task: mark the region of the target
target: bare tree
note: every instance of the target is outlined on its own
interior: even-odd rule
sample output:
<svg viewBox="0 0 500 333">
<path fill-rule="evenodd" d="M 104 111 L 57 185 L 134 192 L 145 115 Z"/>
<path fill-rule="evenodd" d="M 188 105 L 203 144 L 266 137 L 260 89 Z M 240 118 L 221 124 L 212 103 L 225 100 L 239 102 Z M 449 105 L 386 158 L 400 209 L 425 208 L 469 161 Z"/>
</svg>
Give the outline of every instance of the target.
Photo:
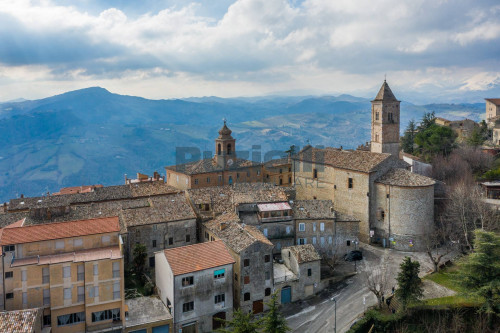
<svg viewBox="0 0 500 333">
<path fill-rule="evenodd" d="M 321 257 L 321 259 L 322 263 L 326 265 L 328 267 L 330 275 L 333 275 L 334 272 L 336 267 L 342 260 L 343 254 L 341 250 L 340 242 L 335 241 L 335 244 L 332 250 L 330 251 L 326 249 L 321 248 L 317 249 Z"/>
<path fill-rule="evenodd" d="M 434 267 L 434 272 L 438 272 L 440 263 L 443 258 L 457 248 L 460 236 L 452 223 L 446 223 L 443 216 L 439 216 L 436 220 L 436 224 L 434 228 L 428 235 L 425 241 L 426 247 L 426 251 Z"/>
<path fill-rule="evenodd" d="M 390 284 L 390 278 L 389 271 L 385 265 L 381 267 L 373 270 L 367 270 L 363 272 L 363 277 L 367 287 L 377 298 L 379 308 L 382 308 L 384 292 L 387 291 Z"/>
</svg>

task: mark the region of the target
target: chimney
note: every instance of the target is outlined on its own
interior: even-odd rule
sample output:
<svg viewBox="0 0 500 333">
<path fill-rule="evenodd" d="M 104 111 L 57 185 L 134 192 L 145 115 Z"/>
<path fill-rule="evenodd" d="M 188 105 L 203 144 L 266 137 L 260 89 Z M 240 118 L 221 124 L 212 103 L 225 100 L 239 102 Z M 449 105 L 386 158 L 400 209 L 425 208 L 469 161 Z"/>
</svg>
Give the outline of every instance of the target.
<svg viewBox="0 0 500 333">
<path fill-rule="evenodd" d="M 160 178 L 160 176 L 158 172 L 154 171 L 154 175 L 153 176 L 154 180 L 159 180 Z"/>
</svg>

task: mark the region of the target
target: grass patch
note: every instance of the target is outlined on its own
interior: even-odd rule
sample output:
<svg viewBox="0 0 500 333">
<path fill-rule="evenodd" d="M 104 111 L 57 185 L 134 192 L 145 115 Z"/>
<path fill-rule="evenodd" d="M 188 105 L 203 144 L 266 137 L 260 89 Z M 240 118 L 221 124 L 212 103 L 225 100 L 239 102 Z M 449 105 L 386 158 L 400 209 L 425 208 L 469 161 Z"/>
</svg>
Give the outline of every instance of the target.
<svg viewBox="0 0 500 333">
<path fill-rule="evenodd" d="M 456 282 L 455 277 L 456 271 L 457 273 L 458 267 L 454 265 L 443 269 L 439 272 L 428 275 L 423 278 L 429 280 L 448 288 L 457 292 L 461 292 L 462 291 L 460 287 Z"/>
<path fill-rule="evenodd" d="M 424 300 L 422 305 L 429 306 L 444 306 L 465 307 L 469 307 L 480 306 L 482 303 L 480 299 L 470 298 L 459 295 L 455 295 L 453 296 L 449 296 L 431 299 Z"/>
</svg>

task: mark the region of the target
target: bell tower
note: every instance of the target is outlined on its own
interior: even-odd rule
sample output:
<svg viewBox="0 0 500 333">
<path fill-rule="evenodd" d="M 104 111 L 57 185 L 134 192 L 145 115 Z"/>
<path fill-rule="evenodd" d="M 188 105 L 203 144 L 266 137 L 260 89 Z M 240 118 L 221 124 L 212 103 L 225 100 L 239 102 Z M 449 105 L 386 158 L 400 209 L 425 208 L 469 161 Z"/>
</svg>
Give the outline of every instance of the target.
<svg viewBox="0 0 500 333">
<path fill-rule="evenodd" d="M 399 158 L 399 142 L 400 136 L 399 132 L 400 126 L 400 101 L 397 100 L 386 81 L 385 79 L 384 82 L 377 95 L 373 101 L 371 101 L 372 107 L 371 138 L 371 152 L 382 153 L 389 153 Z"/>
<path fill-rule="evenodd" d="M 234 161 L 236 157 L 235 146 L 235 139 L 231 135 L 232 132 L 227 126 L 225 118 L 223 127 L 219 131 L 219 137 L 215 141 L 215 160 L 218 165 L 225 168 L 230 166 Z"/>
</svg>

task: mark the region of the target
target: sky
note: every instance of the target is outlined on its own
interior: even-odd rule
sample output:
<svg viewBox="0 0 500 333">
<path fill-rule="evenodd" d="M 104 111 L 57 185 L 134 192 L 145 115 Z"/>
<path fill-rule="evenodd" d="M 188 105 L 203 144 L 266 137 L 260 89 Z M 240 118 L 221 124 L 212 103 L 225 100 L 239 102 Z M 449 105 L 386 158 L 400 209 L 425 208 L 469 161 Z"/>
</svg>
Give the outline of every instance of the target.
<svg viewBox="0 0 500 333">
<path fill-rule="evenodd" d="M 385 77 L 398 98 L 415 103 L 442 102 L 480 102 L 487 97 L 500 97 L 500 2 L 496 0 L 220 0 L 195 1 L 167 0 L 107 0 L 40 0 L 0 0 L 0 101 L 22 98 L 35 99 L 93 86 L 99 86 L 116 93 L 155 99 L 201 96 L 326 95 L 350 94 L 362 97 L 374 97 Z"/>
</svg>

